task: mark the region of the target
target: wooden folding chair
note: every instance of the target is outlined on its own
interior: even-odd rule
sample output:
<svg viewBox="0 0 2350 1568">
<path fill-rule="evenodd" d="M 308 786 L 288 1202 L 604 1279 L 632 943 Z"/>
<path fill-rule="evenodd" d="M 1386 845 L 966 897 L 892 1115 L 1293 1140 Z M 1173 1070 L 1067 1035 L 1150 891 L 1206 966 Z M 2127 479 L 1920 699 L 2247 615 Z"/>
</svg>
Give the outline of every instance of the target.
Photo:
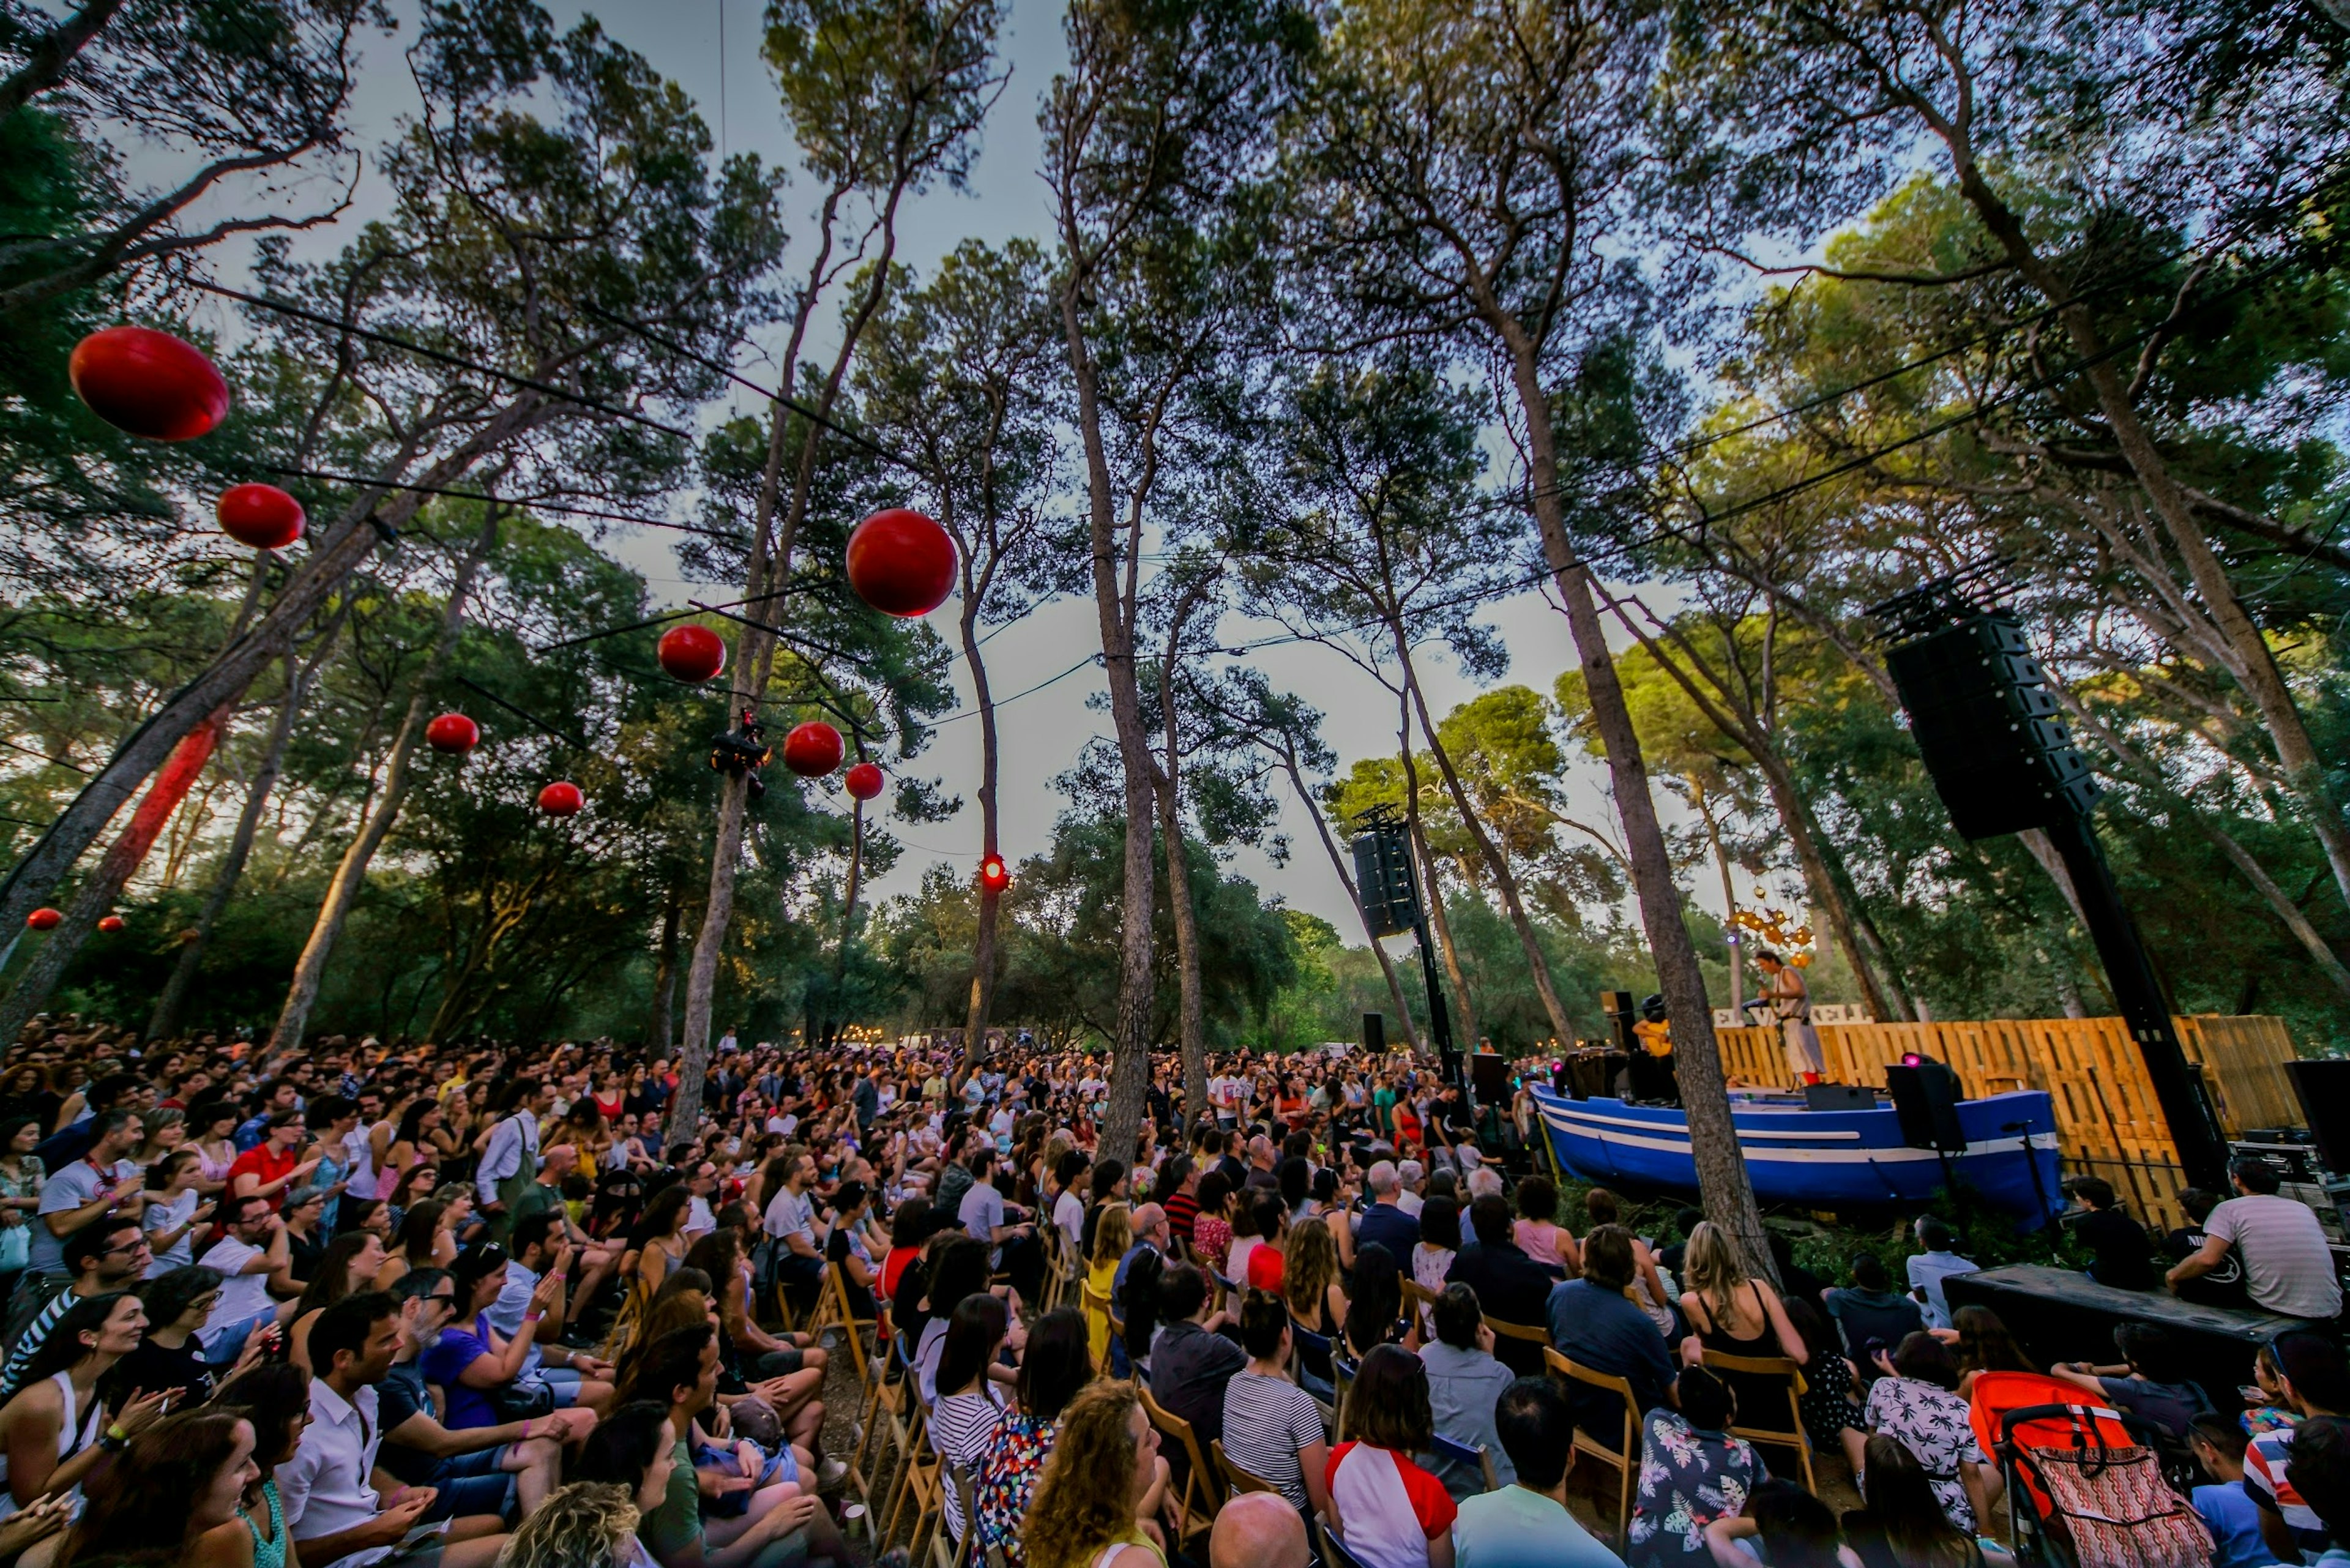
<svg viewBox="0 0 2350 1568">
<path fill-rule="evenodd" d="M 1610 1448 L 1577 1421 L 1573 1445 L 1575 1454 L 1588 1454 L 1601 1462 L 1615 1466 L 1619 1472 L 1617 1540 L 1619 1555 L 1627 1542 L 1633 1489 L 1641 1460 L 1640 1422 L 1637 1397 L 1627 1379 L 1581 1366 L 1553 1348 L 1545 1348 L 1545 1364 L 1556 1376 L 1617 1395 L 1624 1407 L 1620 1449 Z"/>
<path fill-rule="evenodd" d="M 1342 1538 L 1331 1531 L 1317 1513 L 1314 1521 L 1315 1533 L 1319 1542 L 1321 1561 L 1325 1568 L 1364 1568 L 1362 1562 L 1345 1547 Z"/>
<path fill-rule="evenodd" d="M 1201 1449 L 1190 1422 L 1169 1412 L 1156 1401 L 1146 1384 L 1138 1379 L 1137 1391 L 1147 1416 L 1164 1439 L 1170 1441 L 1184 1461 L 1182 1482 L 1178 1501 L 1179 1539 L 1177 1544 L 1198 1531 L 1211 1528 L 1225 1489 L 1211 1466 L 1209 1456 Z"/>
<path fill-rule="evenodd" d="M 1466 1443 L 1437 1432 L 1431 1438 L 1431 1452 L 1439 1459 L 1464 1469 L 1482 1477 L 1482 1491 L 1491 1492 L 1500 1490 L 1498 1472 L 1489 1449 L 1485 1445 Z"/>
<path fill-rule="evenodd" d="M 1263 1492 L 1279 1495 L 1279 1489 L 1273 1483 L 1241 1467 L 1227 1455 L 1219 1438 L 1211 1440 L 1210 1449 L 1218 1468 L 1233 1496 L 1248 1492 Z"/>
<path fill-rule="evenodd" d="M 882 1454 L 877 1447 L 873 1467 L 868 1470 L 864 1460 L 868 1446 L 882 1429 L 881 1407 L 886 1397 L 894 1402 L 885 1378 L 875 1375 L 864 1333 L 870 1330 L 878 1348 L 880 1333 L 877 1320 L 857 1318 L 844 1266 L 837 1262 L 827 1265 L 824 1292 L 832 1303 L 830 1309 L 847 1336 L 847 1353 L 852 1360 L 861 1391 L 856 1424 L 862 1429 L 849 1460 L 847 1480 L 870 1511 Z"/>
<path fill-rule="evenodd" d="M 1334 1392 L 1331 1406 L 1336 1414 L 1334 1434 L 1335 1439 L 1339 1442 L 1346 1442 L 1347 1435 L 1346 1421 L 1349 1393 L 1358 1365 L 1346 1354 L 1342 1345 L 1334 1341 L 1331 1351 Z"/>
<path fill-rule="evenodd" d="M 972 1477 L 961 1465 L 948 1461 L 944 1466 L 947 1485 L 952 1487 L 964 1525 L 961 1544 L 954 1543 L 942 1517 L 931 1538 L 933 1556 L 940 1568 L 967 1568 L 974 1555 L 978 1532 Z"/>
<path fill-rule="evenodd" d="M 1721 1373 L 1768 1376 L 1783 1381 L 1790 1420 L 1785 1428 L 1743 1424 L 1730 1427 L 1729 1434 L 1755 1445 L 1788 1449 L 1797 1453 L 1805 1489 L 1817 1495 L 1812 1447 L 1800 1407 L 1800 1397 L 1808 1389 L 1800 1366 L 1788 1357 L 1750 1357 L 1707 1349 L 1703 1354 L 1704 1366 Z M 1768 1414 L 1759 1410 L 1740 1413 L 1750 1417 Z"/>
<path fill-rule="evenodd" d="M 1399 1270 L 1399 1282 L 1406 1311 L 1414 1315 L 1420 1325 L 1424 1335 L 1433 1337 L 1432 1309 L 1437 1294 L 1422 1286 L 1408 1273 Z"/>
</svg>

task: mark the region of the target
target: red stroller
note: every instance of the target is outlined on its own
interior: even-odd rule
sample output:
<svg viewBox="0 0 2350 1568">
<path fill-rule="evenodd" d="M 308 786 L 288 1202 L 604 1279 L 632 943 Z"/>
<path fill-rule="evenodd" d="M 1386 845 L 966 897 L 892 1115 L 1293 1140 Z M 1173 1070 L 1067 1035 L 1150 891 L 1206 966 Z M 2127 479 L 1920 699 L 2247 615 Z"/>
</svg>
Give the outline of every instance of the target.
<svg viewBox="0 0 2350 1568">
<path fill-rule="evenodd" d="M 2214 1541 L 2206 1524 L 2166 1479 L 2155 1436 L 2141 1421 L 2106 1407 L 2079 1385 L 2032 1373 L 1993 1372 L 1977 1376 L 1970 1395 L 1970 1419 L 1979 1442 L 2005 1480 L 2010 1522 L 2009 1544 L 2020 1561 L 2050 1568 L 2204 1568 L 2211 1560 Z"/>
</svg>

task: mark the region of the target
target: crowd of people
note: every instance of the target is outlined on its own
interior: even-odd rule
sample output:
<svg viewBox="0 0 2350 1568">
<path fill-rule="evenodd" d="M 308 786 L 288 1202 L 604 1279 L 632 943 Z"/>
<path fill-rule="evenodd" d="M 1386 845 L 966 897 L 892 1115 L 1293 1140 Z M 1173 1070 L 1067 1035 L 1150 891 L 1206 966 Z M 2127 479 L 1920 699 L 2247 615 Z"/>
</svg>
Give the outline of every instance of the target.
<svg viewBox="0 0 2350 1568">
<path fill-rule="evenodd" d="M 941 1492 L 945 1538 L 1014 1568 L 1156 1568 L 1204 1550 L 1213 1568 L 1969 1568 L 1996 1559 L 2002 1479 L 1969 1423 L 1967 1391 L 1984 1372 L 2030 1370 L 2069 1378 L 2170 1434 L 2207 1478 L 2193 1496 L 2223 1568 L 2339 1555 L 2329 1467 L 2345 1463 L 2350 1371 L 2322 1313 L 2262 1352 L 2252 1409 L 2220 1411 L 2158 1332 L 2122 1335 L 2115 1365 L 2033 1367 L 1994 1314 L 1950 1305 L 1939 1285 L 1969 1264 L 1929 1218 L 1903 1285 L 1866 1253 L 1834 1285 L 1805 1272 L 1774 1234 L 1776 1286 L 1694 1210 L 1643 1236 L 1610 1192 L 1584 1191 L 1575 1223 L 1556 1185 L 1520 1158 L 1523 1105 L 1483 1112 L 1429 1064 L 1401 1056 L 1219 1060 L 1203 1116 L 1179 1118 L 1180 1066 L 1157 1064 L 1136 1157 L 1099 1145 L 1110 1086 L 1099 1058 L 1011 1044 L 970 1070 L 946 1047 L 742 1048 L 731 1033 L 714 1050 L 692 1126 L 678 1121 L 675 1064 L 598 1042 L 469 1051 L 331 1039 L 277 1061 L 218 1038 L 150 1046 L 105 1028 L 43 1019 L 0 1060 L 0 1568 L 149 1563 L 246 1568 L 772 1568 L 864 1563 L 843 1455 L 826 1453 L 826 1378 L 838 1356 L 901 1386 L 954 1485 Z M 1628 1467 L 1630 1502 L 1613 1546 L 1565 1506 L 1577 1436 Z M 2191 1256 L 2273 1283 L 2257 1213 L 2214 1223 Z M 1215 1452 L 1242 1490 L 1190 1538 L 1192 1454 Z M 1838 1515 L 1808 1488 L 1804 1455 L 1849 1462 L 1863 1506 Z M 878 1337 L 793 1332 L 829 1292 Z M 1790 1361 L 1802 1376 L 1709 1366 L 1709 1355 Z"/>
</svg>

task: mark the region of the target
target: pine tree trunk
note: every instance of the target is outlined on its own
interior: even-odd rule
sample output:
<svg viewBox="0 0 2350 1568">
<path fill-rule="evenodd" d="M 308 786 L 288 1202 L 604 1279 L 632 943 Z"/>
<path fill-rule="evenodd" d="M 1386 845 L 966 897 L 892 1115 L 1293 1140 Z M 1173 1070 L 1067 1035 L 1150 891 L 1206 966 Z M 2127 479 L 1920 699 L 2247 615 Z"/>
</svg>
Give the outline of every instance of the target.
<svg viewBox="0 0 2350 1568">
<path fill-rule="evenodd" d="M 677 895 L 672 889 L 665 902 L 659 945 L 652 1008 L 649 1023 L 650 1055 L 655 1059 L 666 1057 L 671 1050 L 674 1034 L 673 1011 L 679 968 L 681 904 Z"/>
<path fill-rule="evenodd" d="M 998 735 L 993 701 L 977 632 L 978 599 L 965 557 L 965 599 L 959 623 L 966 666 L 972 678 L 982 737 L 981 780 L 978 790 L 983 832 L 983 863 L 1000 855 L 998 786 Z M 962 1074 L 977 1071 L 984 1056 L 997 964 L 996 952 L 1001 896 L 982 879 L 978 884 L 972 975 L 966 1017 Z"/>
<path fill-rule="evenodd" d="M 1535 347 L 1516 321 L 1489 307 L 1491 322 L 1504 341 L 1527 439 L 1530 488 L 1545 560 L 1565 607 L 1590 701 L 1593 721 L 1608 764 L 1641 919 L 1667 1006 L 1676 1073 L 1707 1217 L 1737 1240 L 1750 1272 L 1776 1283 L 1777 1276 L 1729 1106 L 1726 1084 L 1699 958 L 1681 914 L 1681 903 L 1638 736 L 1601 622 L 1591 575 L 1566 534 L 1551 404 L 1540 379 Z"/>
<path fill-rule="evenodd" d="M 1179 1033 L 1184 1119 L 1187 1125 L 1210 1116 L 1201 950 L 1197 909 L 1192 893 L 1180 812 L 1181 757 L 1178 700 L 1174 679 L 1184 628 L 1200 596 L 1188 591 L 1172 617 L 1159 675 L 1164 763 L 1154 783 L 1168 871 L 1171 924 L 1176 945 L 1179 988 Z"/>
<path fill-rule="evenodd" d="M 434 644 L 417 679 L 408 709 L 392 744 L 380 796 L 340 860 L 299 958 L 266 1050 L 273 1054 L 289 1052 L 300 1045 L 342 927 L 364 883 L 372 857 L 389 834 L 404 802 L 413 752 L 424 728 L 432 686 L 457 640 L 473 579 L 496 542 L 498 508 L 489 506 L 483 530 L 459 566 Z"/>
</svg>

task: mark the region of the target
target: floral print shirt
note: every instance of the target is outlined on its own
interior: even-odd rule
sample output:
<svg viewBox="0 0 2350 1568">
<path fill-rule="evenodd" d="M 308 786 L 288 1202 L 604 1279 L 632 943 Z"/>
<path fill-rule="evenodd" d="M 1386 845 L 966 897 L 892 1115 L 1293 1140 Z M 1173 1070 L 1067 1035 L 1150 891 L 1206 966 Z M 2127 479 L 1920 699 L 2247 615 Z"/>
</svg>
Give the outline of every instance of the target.
<svg viewBox="0 0 2350 1568">
<path fill-rule="evenodd" d="M 1953 1525 L 1971 1535 L 1978 1524 L 1960 1476 L 1960 1461 L 1984 1464 L 1986 1459 L 1972 1430 L 1968 1402 L 1953 1392 L 1918 1379 L 1887 1376 L 1877 1380 L 1869 1392 L 1864 1417 L 1867 1428 L 1903 1441 L 1930 1477 L 1933 1490 Z"/>
<path fill-rule="evenodd" d="M 1055 1424 L 1014 1409 L 1004 1413 L 977 1463 L 973 1482 L 973 1501 L 982 1552 L 991 1547 L 999 1549 L 1008 1568 L 1021 1568 L 1024 1561 L 1022 1534 L 1033 1494 L 1052 1447 Z"/>
<path fill-rule="evenodd" d="M 1703 1530 L 1714 1520 L 1740 1515 L 1753 1487 L 1767 1477 L 1767 1470 L 1753 1447 L 1742 1439 L 1697 1428 L 1678 1413 L 1659 1407 L 1646 1417 L 1635 1511 L 1628 1532 L 1629 1561 L 1638 1568 L 1702 1568 L 1710 1560 Z"/>
</svg>

